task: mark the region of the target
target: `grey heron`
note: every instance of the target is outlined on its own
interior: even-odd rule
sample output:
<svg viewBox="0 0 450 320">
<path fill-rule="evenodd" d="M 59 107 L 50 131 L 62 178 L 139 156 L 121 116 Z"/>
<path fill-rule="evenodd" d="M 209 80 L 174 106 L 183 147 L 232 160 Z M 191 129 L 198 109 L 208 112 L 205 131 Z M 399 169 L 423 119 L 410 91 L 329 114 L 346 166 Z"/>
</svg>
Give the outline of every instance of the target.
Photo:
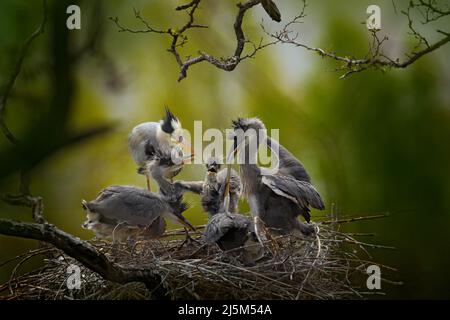
<svg viewBox="0 0 450 320">
<path fill-rule="evenodd" d="M 258 228 L 258 220 L 261 219 L 269 230 L 279 234 L 310 235 L 315 233 L 315 228 L 310 223 L 310 208 L 324 210 L 324 204 L 319 194 L 312 184 L 309 176 L 302 164 L 286 149 L 276 141 L 267 137 L 263 122 L 257 118 L 240 118 L 232 122 L 234 144 L 232 152 L 236 155 L 238 148 L 241 153 L 240 173 L 243 186 L 243 196 L 248 201 L 251 211 L 255 218 L 255 227 Z M 278 156 L 278 170 L 274 171 L 257 165 L 258 146 L 263 143 L 273 150 L 277 150 Z M 299 222 L 298 215 L 302 215 L 308 224 Z M 252 144 L 256 144 L 256 148 L 251 148 Z M 259 230 L 255 231 L 259 237 Z"/>
<path fill-rule="evenodd" d="M 219 171 L 220 167 L 219 161 L 215 157 L 211 157 L 206 161 L 207 174 L 203 185 L 202 198 L 202 204 L 204 209 L 209 215 L 209 219 L 204 232 L 204 238 L 206 243 L 216 243 L 221 250 L 226 251 L 233 251 L 233 253 L 239 255 L 245 263 L 253 262 L 261 257 L 263 253 L 263 248 L 259 243 L 254 230 L 254 225 L 250 218 L 238 213 L 238 202 L 241 188 L 239 176 L 236 171 L 230 168 L 226 168 Z"/>
<path fill-rule="evenodd" d="M 170 180 L 181 171 L 183 162 L 186 158 L 181 150 L 181 146 L 190 147 L 183 134 L 181 123 L 178 118 L 174 116 L 172 112 L 166 107 L 165 112 L 165 118 L 157 122 L 148 122 L 142 123 L 133 128 L 128 138 L 129 149 L 134 160 L 138 166 L 138 173 L 146 175 L 148 189 L 151 190 L 150 185 L 150 178 L 147 171 L 144 167 L 150 160 L 164 167 L 164 176 Z M 174 157 L 179 161 L 174 162 Z"/>
<path fill-rule="evenodd" d="M 177 198 L 167 199 L 163 195 L 131 186 L 126 186 L 114 185 L 103 189 L 93 201 L 89 201 L 82 200 L 82 207 L 87 213 L 87 219 L 82 227 L 94 231 L 98 237 L 103 238 L 111 237 L 115 240 L 122 241 L 129 238 L 143 237 L 148 238 L 156 238 L 161 236 L 165 230 L 165 223 L 164 218 L 169 218 L 195 231 L 195 228 L 183 217 L 182 212 L 188 208 L 182 200 L 182 196 Z"/>
<path fill-rule="evenodd" d="M 225 186 L 228 168 L 221 169 L 220 161 L 215 157 L 209 157 L 207 160 L 205 165 L 207 170 L 202 192 L 201 201 L 204 211 L 208 212 L 211 216 L 219 212 L 221 208 L 223 199 L 223 195 L 220 195 L 221 188 Z M 230 169 L 229 199 L 230 201 L 228 211 L 235 214 L 238 210 L 238 203 L 241 193 L 241 182 L 238 173 L 234 170 Z"/>
</svg>

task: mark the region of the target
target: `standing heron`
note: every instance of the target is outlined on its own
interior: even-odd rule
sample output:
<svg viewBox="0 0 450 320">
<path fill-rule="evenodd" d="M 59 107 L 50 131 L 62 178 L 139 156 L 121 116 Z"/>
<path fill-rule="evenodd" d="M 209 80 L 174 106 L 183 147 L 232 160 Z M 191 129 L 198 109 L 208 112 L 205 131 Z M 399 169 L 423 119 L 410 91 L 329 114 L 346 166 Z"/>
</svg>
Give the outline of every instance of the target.
<svg viewBox="0 0 450 320">
<path fill-rule="evenodd" d="M 166 199 L 162 194 L 152 193 L 147 190 L 129 186 L 124 186 L 116 185 L 107 187 L 100 192 L 96 199 L 89 201 L 82 200 L 82 207 L 87 213 L 87 219 L 82 227 L 94 231 L 98 237 L 103 238 L 111 237 L 115 240 L 122 241 L 129 238 L 134 239 L 139 236 L 150 238 L 158 238 L 165 232 L 165 223 L 164 218 L 169 218 L 195 231 L 195 228 L 183 217 L 182 212 L 188 208 L 180 196 L 176 201 Z"/>
<path fill-rule="evenodd" d="M 312 184 L 309 176 L 302 164 L 286 149 L 275 141 L 267 137 L 263 122 L 257 118 L 240 118 L 233 122 L 233 134 L 234 144 L 232 152 L 236 156 L 237 150 L 241 151 L 240 173 L 243 184 L 243 194 L 250 206 L 255 222 L 255 227 L 258 228 L 258 218 L 262 220 L 269 229 L 275 233 L 281 234 L 310 235 L 315 233 L 315 228 L 310 223 L 310 208 L 324 210 L 324 204 L 319 194 Z M 257 161 L 258 146 L 262 143 L 266 144 L 273 150 L 277 150 L 278 162 L 278 170 L 274 171 L 268 168 L 258 166 Z M 302 215 L 308 224 L 303 223 L 298 220 L 298 215 Z"/>
<path fill-rule="evenodd" d="M 157 164 L 165 167 L 164 177 L 171 179 L 180 172 L 185 158 L 180 147 L 181 146 L 190 146 L 183 135 L 183 131 L 180 120 L 166 107 L 166 114 L 164 119 L 157 122 L 148 122 L 142 123 L 133 128 L 128 138 L 129 149 L 135 162 L 138 166 L 138 173 L 146 175 L 148 189 L 151 190 L 150 185 L 150 178 L 144 167 L 149 161 L 153 161 Z M 174 157 L 181 161 L 173 162 Z"/>
</svg>

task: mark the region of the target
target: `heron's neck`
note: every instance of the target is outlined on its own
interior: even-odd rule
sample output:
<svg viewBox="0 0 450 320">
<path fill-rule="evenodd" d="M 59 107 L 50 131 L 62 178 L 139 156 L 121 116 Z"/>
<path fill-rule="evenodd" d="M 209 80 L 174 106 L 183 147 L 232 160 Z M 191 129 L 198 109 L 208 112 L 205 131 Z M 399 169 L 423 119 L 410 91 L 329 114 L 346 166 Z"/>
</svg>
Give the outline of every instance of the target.
<svg viewBox="0 0 450 320">
<path fill-rule="evenodd" d="M 171 151 L 170 144 L 170 134 L 167 133 L 162 130 L 160 125 L 156 132 L 156 139 L 157 139 L 162 152 L 164 153 L 162 154 L 170 154 L 170 149 Z"/>
<path fill-rule="evenodd" d="M 241 158 L 240 167 L 240 174 L 243 186 L 243 191 L 244 197 L 248 198 L 252 194 L 256 192 L 255 186 L 259 183 L 256 182 L 260 179 L 260 169 L 257 163 L 257 155 L 258 151 L 259 143 L 257 143 L 255 148 L 254 146 L 250 147 L 250 144 L 246 144 L 244 148 L 244 152 L 245 156 Z"/>
<path fill-rule="evenodd" d="M 210 186 L 215 186 L 217 183 L 217 175 L 215 174 L 206 174 L 205 183 L 206 184 Z"/>
<path fill-rule="evenodd" d="M 159 143 L 161 147 L 166 148 L 170 148 L 170 134 L 167 133 L 162 130 L 161 126 L 160 125 L 157 129 L 156 136 Z"/>
</svg>

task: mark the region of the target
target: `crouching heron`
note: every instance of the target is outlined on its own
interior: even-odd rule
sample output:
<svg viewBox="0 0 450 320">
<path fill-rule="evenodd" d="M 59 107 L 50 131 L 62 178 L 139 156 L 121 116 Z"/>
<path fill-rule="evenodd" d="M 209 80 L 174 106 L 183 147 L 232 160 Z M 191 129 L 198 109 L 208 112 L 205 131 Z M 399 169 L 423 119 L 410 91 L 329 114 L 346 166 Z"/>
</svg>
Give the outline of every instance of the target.
<svg viewBox="0 0 450 320">
<path fill-rule="evenodd" d="M 310 224 L 310 208 L 324 210 L 324 204 L 319 194 L 312 184 L 309 176 L 302 164 L 286 149 L 275 141 L 267 137 L 263 122 L 256 118 L 240 118 L 233 122 L 233 135 L 234 145 L 229 156 L 235 156 L 240 150 L 240 174 L 243 184 L 243 195 L 249 204 L 251 211 L 255 218 L 255 226 L 258 230 L 258 222 L 260 218 L 269 230 L 278 234 L 311 235 L 315 233 L 315 227 Z M 278 153 L 278 171 L 258 166 L 257 161 L 258 148 L 260 144 L 265 144 Z M 303 223 L 298 220 L 299 215 L 303 216 L 307 223 Z M 259 237 L 259 230 L 255 231 Z"/>
<path fill-rule="evenodd" d="M 82 224 L 83 228 L 91 230 L 100 238 L 112 238 L 113 242 L 139 238 L 158 238 L 164 233 L 166 225 L 164 219 L 168 218 L 178 222 L 194 231 L 196 229 L 184 218 L 182 214 L 187 208 L 181 197 L 169 200 L 162 195 L 131 186 L 124 186 L 116 185 L 107 187 L 100 192 L 96 199 L 89 201 L 82 200 L 82 207 L 87 213 L 87 220 Z"/>
<path fill-rule="evenodd" d="M 172 112 L 166 106 L 166 114 L 164 119 L 157 122 L 148 122 L 142 123 L 133 128 L 128 138 L 129 149 L 135 162 L 138 166 L 138 173 L 146 175 L 148 189 L 150 190 L 150 177 L 144 166 L 151 160 L 164 168 L 164 176 L 170 180 L 182 170 L 183 161 L 187 158 L 191 158 L 192 154 L 185 157 L 182 151 L 182 147 L 190 147 L 189 143 L 184 137 L 181 123 L 178 118 L 174 116 Z M 174 162 L 174 158 L 179 160 Z"/>
</svg>

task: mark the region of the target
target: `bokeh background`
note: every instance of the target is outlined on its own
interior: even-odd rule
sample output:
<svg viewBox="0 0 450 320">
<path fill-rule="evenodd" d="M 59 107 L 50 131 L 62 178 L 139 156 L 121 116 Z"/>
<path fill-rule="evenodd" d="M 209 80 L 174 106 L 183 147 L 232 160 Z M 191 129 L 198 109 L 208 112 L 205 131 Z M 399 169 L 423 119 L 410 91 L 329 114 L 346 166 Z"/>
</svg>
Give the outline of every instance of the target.
<svg viewBox="0 0 450 320">
<path fill-rule="evenodd" d="M 37 38 L 31 46 L 7 106 L 6 121 L 17 137 L 26 143 L 27 151 L 16 155 L 4 137 L 0 135 L 0 193 L 17 193 L 19 181 L 17 170 L 19 164 L 31 167 L 31 192 L 44 198 L 46 219 L 64 230 L 86 239 L 94 236 L 80 227 L 84 217 L 79 200 L 94 198 L 100 189 L 112 184 L 129 184 L 145 187 L 145 179 L 138 175 L 127 148 L 127 133 L 139 122 L 160 120 L 165 104 L 180 118 L 185 128 L 193 130 L 193 120 L 202 120 L 204 128 L 225 129 L 236 116 L 259 116 L 268 127 L 280 129 L 280 141 L 304 163 L 327 204 L 326 215 L 334 202 L 340 216 L 356 216 L 390 212 L 389 218 L 347 226 L 347 230 L 377 233 L 377 237 L 369 241 L 396 247 L 396 251 L 372 250 L 376 260 L 399 269 L 393 279 L 404 281 L 403 287 L 382 283 L 387 298 L 450 298 L 450 182 L 450 45 L 445 46 L 404 70 L 359 73 L 341 81 L 334 64 L 302 49 L 281 45 L 265 49 L 232 72 L 221 71 L 205 63 L 192 67 L 185 81 L 177 82 L 178 70 L 173 58 L 166 50 L 171 39 L 161 35 L 120 33 L 109 17 L 118 16 L 123 26 L 142 27 L 134 17 L 133 7 L 154 26 L 163 29 L 183 24 L 187 16 L 172 9 L 182 1 L 74 1 L 82 10 L 82 27 L 80 31 L 65 31 L 65 9 L 69 3 L 49 0 L 51 10 L 45 33 Z M 313 46 L 321 46 L 345 55 L 360 56 L 366 54 L 369 37 L 364 24 L 367 5 L 378 4 L 382 11 L 382 34 L 390 35 L 384 49 L 387 53 L 400 56 L 415 45 L 408 33 L 407 20 L 400 12 L 409 1 L 322 0 L 309 2 L 304 23 L 295 26 L 300 40 Z M 7 0 L 0 3 L 0 83 L 4 84 L 12 70 L 23 42 L 42 20 L 42 5 L 40 1 Z M 206 1 L 201 7 L 199 22 L 209 25 L 209 29 L 193 31 L 182 52 L 188 55 L 201 50 L 219 56 L 227 56 L 234 51 L 233 24 L 237 1 Z M 269 31 L 281 27 L 268 19 L 261 6 L 249 11 L 244 27 L 249 36 L 257 42 L 263 34 L 259 25 L 262 21 Z M 37 246 L 35 241 L 0 236 L 0 262 Z M 63 147 L 53 148 L 66 133 L 74 133 L 111 123 L 113 131 Z M 0 217 L 30 221 L 30 210 L 0 203 Z M 302 5 L 298 0 L 277 0 L 284 22 L 297 14 Z M 185 216 L 196 225 L 206 221 L 197 197 L 187 196 L 191 206 Z M 203 179 L 203 166 L 188 165 L 179 176 L 180 179 Z M 433 40 L 439 39 L 434 29 L 448 25 L 448 20 L 442 24 L 421 30 Z M 0 267 L 0 283 L 8 280 L 13 264 Z M 19 273 L 36 268 L 40 261 L 31 261 L 21 267 Z M 32 156 L 47 148 L 53 150 L 37 158 Z M 323 212 L 314 212 L 313 217 L 324 216 Z"/>
</svg>

